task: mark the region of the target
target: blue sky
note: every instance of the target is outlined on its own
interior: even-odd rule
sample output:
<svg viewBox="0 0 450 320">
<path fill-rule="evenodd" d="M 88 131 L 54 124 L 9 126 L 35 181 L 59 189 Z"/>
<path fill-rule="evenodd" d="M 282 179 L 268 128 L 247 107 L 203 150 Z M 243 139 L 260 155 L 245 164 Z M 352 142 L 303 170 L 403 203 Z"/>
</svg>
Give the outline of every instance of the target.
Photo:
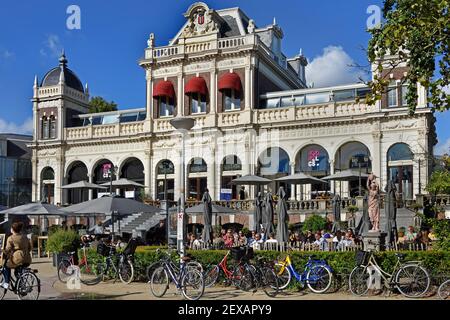
<svg viewBox="0 0 450 320">
<path fill-rule="evenodd" d="M 166 45 L 184 23 L 183 14 L 193 1 L 179 0 L 150 1 L 138 0 L 119 1 L 81 0 L 41 0 L 37 6 L 35 1 L 1 1 L 0 7 L 0 107 L 3 111 L 0 115 L 0 132 L 30 132 L 32 109 L 31 101 L 33 80 L 36 73 L 41 80 L 47 71 L 58 64 L 59 51 L 64 47 L 69 63 L 69 67 L 77 73 L 83 83 L 88 82 L 92 95 L 100 95 L 109 100 L 114 100 L 121 109 L 145 106 L 145 83 L 144 72 L 136 63 L 142 56 L 150 32 L 155 32 L 156 45 Z M 284 31 L 283 50 L 287 56 L 294 56 L 302 48 L 309 61 L 308 82 L 314 82 L 316 86 L 353 82 L 360 76 L 364 76 L 359 69 L 347 66 L 353 63 L 367 65 L 364 49 L 370 36 L 366 33 L 367 7 L 372 4 L 381 5 L 381 0 L 314 1 L 270 0 L 223 0 L 219 1 L 205 1 L 211 8 L 218 9 L 238 6 L 260 26 L 270 24 L 274 17 Z M 446 129 L 450 122 L 450 112 L 437 115 L 438 149 L 450 149 L 450 131 Z M 81 10 L 81 30 L 68 30 L 65 24 L 69 15 L 65 12 L 70 4 L 78 5 Z"/>
</svg>

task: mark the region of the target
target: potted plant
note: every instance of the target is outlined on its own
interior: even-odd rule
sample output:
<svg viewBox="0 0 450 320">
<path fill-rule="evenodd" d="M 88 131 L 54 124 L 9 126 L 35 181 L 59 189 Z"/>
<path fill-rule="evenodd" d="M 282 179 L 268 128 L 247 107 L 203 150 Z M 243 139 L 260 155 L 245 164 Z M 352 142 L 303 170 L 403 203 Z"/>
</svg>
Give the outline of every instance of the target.
<svg viewBox="0 0 450 320">
<path fill-rule="evenodd" d="M 66 256 L 68 251 L 73 251 L 77 250 L 77 243 L 79 239 L 79 235 L 75 231 L 71 230 L 65 230 L 59 229 L 51 234 L 47 242 L 47 250 L 53 253 L 53 266 L 57 267 L 62 257 Z"/>
</svg>

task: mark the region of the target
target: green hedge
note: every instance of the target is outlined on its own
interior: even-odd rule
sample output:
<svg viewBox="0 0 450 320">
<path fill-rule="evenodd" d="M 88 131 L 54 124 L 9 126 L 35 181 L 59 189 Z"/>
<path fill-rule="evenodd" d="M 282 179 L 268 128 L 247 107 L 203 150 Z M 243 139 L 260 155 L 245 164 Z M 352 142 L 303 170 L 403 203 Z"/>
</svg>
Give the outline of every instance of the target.
<svg viewBox="0 0 450 320">
<path fill-rule="evenodd" d="M 338 279 L 342 280 L 344 286 L 346 282 L 346 278 L 355 266 L 355 252 L 332 252 L 320 251 L 314 252 L 294 251 L 289 253 L 296 270 L 300 273 L 311 254 L 320 259 L 325 259 L 332 268 Z M 422 261 L 423 265 L 429 272 L 433 278 L 441 278 L 450 276 L 450 251 L 442 251 L 434 250 L 432 251 L 401 251 L 405 256 L 405 261 L 417 260 Z M 135 252 L 134 262 L 136 281 L 148 281 L 146 274 L 147 267 L 160 259 L 161 255 L 156 253 L 156 247 L 149 249 L 141 248 Z M 226 250 L 190 250 L 189 253 L 195 260 L 206 266 L 219 263 L 227 252 Z M 392 271 L 397 260 L 395 256 L 395 252 L 385 252 L 376 252 L 376 259 L 378 263 L 385 271 L 390 272 Z M 264 257 L 269 261 L 284 258 L 286 254 L 275 251 L 255 251 L 255 256 L 260 256 Z M 95 262 L 100 261 L 104 259 L 91 249 L 88 253 L 88 261 Z M 294 281 L 293 288 L 299 287 Z M 173 256 L 174 262 L 176 257 Z"/>
</svg>

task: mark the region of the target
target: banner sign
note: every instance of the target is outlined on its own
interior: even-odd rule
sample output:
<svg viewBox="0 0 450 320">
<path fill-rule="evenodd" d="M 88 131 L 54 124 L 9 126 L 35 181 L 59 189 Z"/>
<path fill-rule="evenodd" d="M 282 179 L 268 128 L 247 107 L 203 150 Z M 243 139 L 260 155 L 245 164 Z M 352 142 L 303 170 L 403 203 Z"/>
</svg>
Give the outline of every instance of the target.
<svg viewBox="0 0 450 320">
<path fill-rule="evenodd" d="M 308 153 L 308 158 L 307 156 L 308 162 L 308 166 L 313 168 L 315 167 L 319 167 L 320 163 L 319 156 L 320 156 L 320 152 L 317 150 L 310 150 Z"/>
</svg>

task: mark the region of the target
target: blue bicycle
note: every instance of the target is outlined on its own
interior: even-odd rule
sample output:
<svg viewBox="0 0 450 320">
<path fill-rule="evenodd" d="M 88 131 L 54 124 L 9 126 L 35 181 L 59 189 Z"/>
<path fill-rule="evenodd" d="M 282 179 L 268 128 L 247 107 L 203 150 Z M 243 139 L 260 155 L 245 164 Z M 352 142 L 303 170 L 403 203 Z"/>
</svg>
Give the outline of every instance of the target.
<svg viewBox="0 0 450 320">
<path fill-rule="evenodd" d="M 187 264 L 189 262 L 190 258 L 186 256 L 180 259 L 180 267 L 176 266 L 172 261 L 169 253 L 165 252 L 164 257 L 159 261 L 158 266 L 153 272 L 149 281 L 152 294 L 156 297 L 162 297 L 169 288 L 170 281 L 174 283 L 178 291 L 180 291 L 185 298 L 189 300 L 197 300 L 201 298 L 204 292 L 205 286 L 203 275 L 197 268 L 188 267 Z M 157 253 L 161 252 L 158 248 Z"/>
<path fill-rule="evenodd" d="M 311 291 L 315 293 L 325 293 L 330 287 L 332 283 L 333 271 L 326 261 L 321 259 L 314 259 L 314 256 L 309 256 L 309 258 L 302 273 L 298 273 L 295 269 L 292 263 L 289 255 L 282 261 L 277 261 L 275 264 L 275 272 L 278 276 L 279 288 L 281 290 L 285 289 L 291 281 L 293 276 L 303 286 L 306 284 Z"/>
</svg>

